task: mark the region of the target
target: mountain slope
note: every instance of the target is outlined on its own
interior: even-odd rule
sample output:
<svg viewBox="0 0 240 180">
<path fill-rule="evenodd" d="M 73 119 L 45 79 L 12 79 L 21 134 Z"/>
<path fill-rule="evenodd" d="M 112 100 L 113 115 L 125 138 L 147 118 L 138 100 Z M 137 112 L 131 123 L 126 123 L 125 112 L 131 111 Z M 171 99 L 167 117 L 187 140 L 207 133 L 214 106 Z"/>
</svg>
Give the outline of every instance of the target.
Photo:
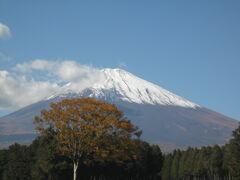
<svg viewBox="0 0 240 180">
<path fill-rule="evenodd" d="M 215 112 L 200 106 L 174 94 L 158 86 L 137 77 L 132 74 L 120 69 L 103 69 L 102 72 L 103 77 L 101 81 L 97 82 L 90 87 L 84 89 L 76 88 L 76 86 L 72 84 L 68 84 L 63 87 L 56 93 L 41 101 L 23 108 L 18 111 L 4 117 L 0 118 L 0 132 L 2 135 L 0 138 L 7 134 L 15 134 L 17 136 L 24 134 L 29 134 L 34 133 L 33 117 L 39 114 L 40 110 L 49 107 L 49 103 L 58 101 L 58 100 L 66 98 L 75 98 L 90 97 L 108 101 L 115 104 L 126 113 L 124 114 L 143 130 L 143 139 L 158 144 L 166 151 L 173 148 L 183 148 L 189 146 L 198 146 L 218 144 L 225 144 L 231 135 L 231 131 L 237 127 L 237 121 Z"/>
</svg>

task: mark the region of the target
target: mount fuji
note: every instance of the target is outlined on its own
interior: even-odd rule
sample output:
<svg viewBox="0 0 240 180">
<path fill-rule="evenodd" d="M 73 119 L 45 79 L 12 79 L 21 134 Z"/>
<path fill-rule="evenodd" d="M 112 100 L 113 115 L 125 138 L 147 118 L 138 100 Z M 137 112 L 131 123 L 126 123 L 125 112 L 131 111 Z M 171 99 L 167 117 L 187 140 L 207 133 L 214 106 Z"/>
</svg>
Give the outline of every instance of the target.
<svg viewBox="0 0 240 180">
<path fill-rule="evenodd" d="M 39 115 L 40 110 L 48 108 L 50 103 L 58 101 L 67 98 L 77 98 L 90 97 L 116 104 L 118 108 L 124 111 L 126 117 L 143 130 L 143 139 L 152 143 L 159 144 L 163 151 L 169 151 L 175 148 L 185 148 L 188 146 L 195 146 L 195 147 L 207 145 L 222 144 L 226 143 L 230 137 L 231 131 L 237 127 L 238 121 L 213 111 L 189 101 L 166 90 L 154 84 L 144 80 L 128 72 L 121 69 L 107 69 L 100 70 L 101 80 L 95 82 L 87 87 L 83 88 L 79 85 L 69 83 L 62 87 L 56 92 L 48 97 L 40 101 L 23 108 L 4 117 L 0 118 L 0 143 L 4 146 L 15 141 L 25 143 L 32 140 L 36 136 L 33 123 L 34 116 Z"/>
</svg>

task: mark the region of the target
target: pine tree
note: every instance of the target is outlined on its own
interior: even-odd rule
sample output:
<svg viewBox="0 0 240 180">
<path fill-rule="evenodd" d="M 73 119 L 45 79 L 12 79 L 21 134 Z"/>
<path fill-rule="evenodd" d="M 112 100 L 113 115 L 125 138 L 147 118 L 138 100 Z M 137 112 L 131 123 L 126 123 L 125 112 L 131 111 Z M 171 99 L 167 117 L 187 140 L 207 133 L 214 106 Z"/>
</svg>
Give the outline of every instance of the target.
<svg viewBox="0 0 240 180">
<path fill-rule="evenodd" d="M 9 147 L 8 154 L 8 161 L 5 167 L 5 170 L 3 176 L 3 180 L 31 180 L 31 154 L 28 149 L 27 146 L 23 146 L 18 144 L 14 144 Z"/>
<path fill-rule="evenodd" d="M 178 175 L 179 169 L 179 164 L 181 156 L 181 154 L 180 150 L 174 150 L 173 155 L 173 159 L 171 169 L 171 174 L 173 178 L 173 180 L 178 180 L 179 178 L 179 173 Z"/>
<path fill-rule="evenodd" d="M 210 161 L 211 167 L 211 173 L 213 177 L 213 179 L 218 179 L 222 176 L 223 168 L 222 169 L 223 165 L 223 154 L 221 148 L 219 146 L 215 145 L 212 149 L 211 157 Z"/>
<path fill-rule="evenodd" d="M 230 141 L 227 147 L 228 149 L 228 162 L 229 170 L 233 177 L 237 178 L 235 179 L 240 179 L 240 124 L 239 127 L 235 130 L 234 130 L 232 134 L 233 138 Z"/>
<path fill-rule="evenodd" d="M 67 179 L 72 176 L 70 175 L 72 174 L 68 172 L 71 170 L 70 161 L 59 153 L 59 149 L 58 151 L 56 140 L 53 137 L 49 135 L 50 136 L 40 136 L 34 140 L 32 144 L 28 147 L 32 153 L 34 158 L 33 165 L 31 169 L 31 173 L 32 179 L 37 180 L 44 180 L 48 179 L 55 180 L 62 180 Z"/>
<path fill-rule="evenodd" d="M 206 179 L 205 178 L 207 175 L 207 169 L 205 167 L 205 152 L 202 147 L 198 152 L 196 157 L 196 161 L 194 169 L 195 171 L 196 176 L 202 179 Z"/>
<path fill-rule="evenodd" d="M 164 156 L 163 167 L 161 173 L 162 180 L 170 180 L 172 179 L 171 172 L 172 163 L 173 159 L 173 155 L 171 154 L 166 155 Z"/>
<path fill-rule="evenodd" d="M 5 167 L 8 161 L 8 151 L 6 150 L 0 150 L 0 179 L 3 179 L 3 175 Z"/>
</svg>

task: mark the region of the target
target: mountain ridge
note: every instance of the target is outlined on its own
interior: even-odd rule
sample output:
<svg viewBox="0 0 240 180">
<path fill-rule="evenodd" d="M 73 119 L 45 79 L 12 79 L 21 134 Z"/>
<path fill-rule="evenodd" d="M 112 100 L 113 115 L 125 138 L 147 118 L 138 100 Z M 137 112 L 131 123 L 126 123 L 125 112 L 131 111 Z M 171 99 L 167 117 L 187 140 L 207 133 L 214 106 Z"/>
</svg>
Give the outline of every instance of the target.
<svg viewBox="0 0 240 180">
<path fill-rule="evenodd" d="M 116 68 L 116 69 L 105 68 L 100 70 L 103 74 L 104 78 L 104 82 L 98 82 L 94 83 L 91 87 L 86 88 L 80 91 L 73 90 L 70 83 L 69 83 L 63 87 L 63 90 L 51 96 L 47 98 L 47 100 L 53 98 L 57 96 L 63 96 L 62 91 L 65 92 L 65 94 L 73 93 L 80 94 L 78 95 L 84 94 L 86 89 L 90 90 L 93 92 L 88 96 L 93 97 L 98 97 L 111 96 L 112 99 L 121 100 L 129 102 L 144 104 L 152 104 L 169 105 L 173 105 L 187 107 L 195 108 L 200 106 L 185 99 L 175 94 L 152 83 L 142 79 L 124 70 Z"/>
<path fill-rule="evenodd" d="M 21 109 L 4 117 L 0 118 L 0 144 L 1 142 L 1 136 L 10 135 L 33 134 L 35 133 L 33 124 L 34 116 L 39 115 L 40 110 L 49 108 L 49 104 L 67 98 L 83 98 L 88 97 L 106 101 L 115 104 L 119 109 L 124 111 L 126 117 L 143 130 L 143 140 L 159 144 L 163 151 L 169 151 L 175 148 L 185 148 L 189 146 L 197 147 L 206 145 L 223 144 L 229 140 L 231 133 L 238 125 L 238 121 L 193 103 L 162 88 L 149 82 L 137 77 L 130 73 L 123 70 L 115 69 L 102 69 L 103 81 L 99 81 L 86 88 L 80 90 L 76 89 L 76 84 L 66 84 L 60 91 L 49 97 Z"/>
</svg>

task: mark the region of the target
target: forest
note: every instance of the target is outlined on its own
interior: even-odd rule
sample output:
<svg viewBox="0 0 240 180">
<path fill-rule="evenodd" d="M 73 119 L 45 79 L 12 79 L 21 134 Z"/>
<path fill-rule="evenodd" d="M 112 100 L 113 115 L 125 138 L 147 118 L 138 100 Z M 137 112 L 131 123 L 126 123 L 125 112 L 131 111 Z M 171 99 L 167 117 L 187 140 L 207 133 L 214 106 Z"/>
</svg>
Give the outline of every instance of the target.
<svg viewBox="0 0 240 180">
<path fill-rule="evenodd" d="M 175 150 L 172 153 L 164 155 L 164 160 L 163 167 L 161 171 L 161 176 L 163 180 L 240 180 L 240 155 L 239 142 L 233 141 L 228 144 L 224 146 L 220 147 L 221 146 L 216 145 L 212 147 L 208 146 L 209 147 L 203 147 L 199 149 L 189 147 L 186 151 Z"/>
<path fill-rule="evenodd" d="M 178 150 L 163 155 L 159 146 L 145 142 L 140 139 L 141 131 L 128 120 L 123 117 L 123 112 L 119 111 L 114 105 L 91 99 L 79 99 L 77 100 L 64 100 L 60 102 L 52 104 L 50 110 L 43 110 L 40 116 L 35 118 L 36 129 L 41 133 L 30 145 L 13 144 L 6 149 L 0 149 L 0 179 L 5 180 L 67 180 L 71 179 L 86 180 L 240 180 L 240 126 L 232 132 L 232 137 L 226 145 L 220 147 L 219 145 L 197 148 L 190 147 L 185 150 Z"/>
<path fill-rule="evenodd" d="M 139 155 L 138 159 L 130 160 L 120 163 L 112 159 L 111 162 L 102 162 L 95 160 L 90 163 L 81 163 L 78 172 L 78 179 L 91 180 L 91 179 L 100 180 L 174 180 L 240 180 L 240 125 L 233 133 L 233 137 L 227 145 L 221 147 L 217 145 L 212 147 L 192 148 L 190 147 L 186 150 L 175 150 L 171 153 L 163 155 L 159 147 L 139 140 Z M 0 150 L 0 179 L 5 180 L 65 180 L 72 179 L 72 164 L 71 160 L 60 154 L 56 144 L 56 140 L 50 136 L 40 136 L 34 140 L 32 144 L 28 146 L 16 144 L 11 145 L 8 149 L 4 149 Z"/>
<path fill-rule="evenodd" d="M 28 146 L 16 144 L 11 145 L 8 149 L 0 150 L 0 179 L 7 180 L 65 180 L 72 179 L 72 161 L 59 153 L 56 143 L 53 137 L 40 136 L 34 140 L 32 144 Z M 89 163 L 81 163 L 79 166 L 78 179 L 91 180 L 89 179 L 104 180 L 110 180 L 114 179 L 118 180 L 129 179 L 160 179 L 160 173 L 163 161 L 163 156 L 158 146 L 149 144 L 145 142 L 141 142 L 139 146 L 139 153 L 141 153 L 138 159 L 125 161 L 121 163 L 113 159 L 107 162 L 103 162 L 95 160 Z"/>
</svg>

